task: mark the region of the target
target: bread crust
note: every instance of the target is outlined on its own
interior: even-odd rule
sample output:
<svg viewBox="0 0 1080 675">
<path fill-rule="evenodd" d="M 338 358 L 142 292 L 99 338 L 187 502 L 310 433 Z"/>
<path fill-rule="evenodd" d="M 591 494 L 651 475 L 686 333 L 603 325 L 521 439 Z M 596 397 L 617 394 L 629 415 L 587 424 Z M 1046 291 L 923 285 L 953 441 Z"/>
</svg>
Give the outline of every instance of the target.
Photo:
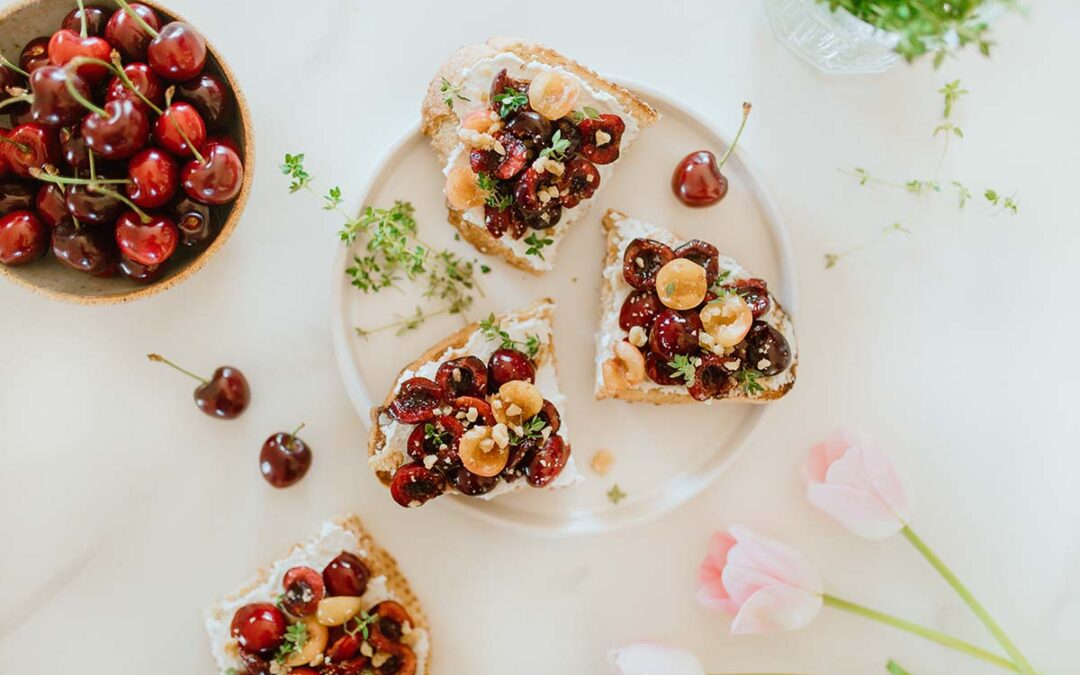
<svg viewBox="0 0 1080 675">
<path fill-rule="evenodd" d="M 378 544 L 357 516 L 346 513 L 335 518 L 331 521 L 353 534 L 357 539 L 358 547 L 368 554 L 366 560 L 369 564 L 373 576 L 386 576 L 388 590 L 395 600 L 405 607 L 412 619 L 414 627 L 421 628 L 428 633 L 428 651 L 425 661 L 424 672 L 430 675 L 432 659 L 432 644 L 430 626 L 427 616 L 409 583 L 391 554 Z M 226 626 L 229 618 L 225 616 L 225 604 L 242 597 L 266 582 L 276 561 L 259 568 L 255 576 L 235 591 L 225 596 L 222 601 L 210 609 L 207 616 L 220 620 Z M 305 543 L 298 543 L 277 560 L 282 560 L 303 547 Z"/>
<path fill-rule="evenodd" d="M 447 351 L 464 347 L 474 333 L 480 329 L 480 322 L 474 322 L 457 331 L 426 350 L 415 360 L 401 368 L 382 404 L 371 409 L 371 429 L 368 442 L 369 458 L 379 454 L 385 445 L 386 439 L 380 425 L 380 419 L 394 399 L 398 382 L 407 371 L 415 371 L 425 364 L 438 358 Z M 503 314 L 497 317 L 500 323 L 510 320 L 521 320 L 537 315 L 552 325 L 555 306 L 553 299 L 545 298 L 535 303 L 527 309 Z M 558 365 L 554 344 L 554 333 L 550 341 L 540 349 L 536 359 L 538 363 L 543 363 L 550 359 L 553 367 L 558 375 Z M 377 470 L 372 466 L 373 472 L 382 484 L 388 488 L 392 478 L 392 473 Z"/>
<path fill-rule="evenodd" d="M 641 389 L 624 382 L 609 383 L 605 377 L 604 387 L 594 392 L 597 400 L 612 398 L 633 402 L 644 402 L 658 405 L 671 404 L 702 403 L 687 393 Z M 723 398 L 709 400 L 721 403 L 726 402 L 764 404 L 782 397 L 793 387 L 797 377 L 798 353 L 796 348 L 790 368 L 791 379 L 776 389 L 768 389 L 753 397 L 740 394 Z M 606 243 L 602 270 L 618 263 L 619 243 L 614 234 L 617 221 L 629 218 L 628 214 L 609 208 L 601 220 Z M 600 316 L 603 316 L 612 303 L 615 290 L 609 279 L 604 274 L 602 285 L 600 307 Z M 790 324 L 791 319 L 780 303 L 770 292 L 770 300 L 780 315 L 782 322 Z"/>
<path fill-rule="evenodd" d="M 441 167 L 445 166 L 451 153 L 458 144 L 459 121 L 457 115 L 446 105 L 441 88 L 444 79 L 455 85 L 460 84 L 462 72 L 481 60 L 503 53 L 514 54 L 526 62 L 534 61 L 554 67 L 561 67 L 578 76 L 593 88 L 610 94 L 635 118 L 641 130 L 658 121 L 659 113 L 648 104 L 624 88 L 605 79 L 592 70 L 552 49 L 518 38 L 508 37 L 494 37 L 483 43 L 467 45 L 454 52 L 441 66 L 431 81 L 421 106 L 421 130 L 430 140 Z M 547 270 L 535 268 L 527 258 L 517 254 L 499 238 L 494 237 L 484 229 L 472 226 L 465 221 L 462 213 L 447 204 L 448 221 L 464 238 L 482 253 L 497 255 L 513 266 L 536 275 L 543 275 Z"/>
</svg>

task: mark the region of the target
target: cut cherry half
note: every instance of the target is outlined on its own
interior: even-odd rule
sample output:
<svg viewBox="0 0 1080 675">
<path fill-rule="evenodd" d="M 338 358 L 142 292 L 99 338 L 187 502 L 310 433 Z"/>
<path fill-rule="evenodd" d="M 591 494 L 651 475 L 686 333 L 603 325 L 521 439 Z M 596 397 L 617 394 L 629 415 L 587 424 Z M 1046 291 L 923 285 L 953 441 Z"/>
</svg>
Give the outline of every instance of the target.
<svg viewBox="0 0 1080 675">
<path fill-rule="evenodd" d="M 670 247 L 665 244 L 651 239 L 641 238 L 636 238 L 629 243 L 624 251 L 623 262 L 623 275 L 625 280 L 630 286 L 642 290 L 654 288 L 656 276 L 660 269 L 674 258 L 674 253 Z"/>
<path fill-rule="evenodd" d="M 409 379 L 402 383 L 397 394 L 388 408 L 389 415 L 398 421 L 409 424 L 417 424 L 430 421 L 436 416 L 436 411 L 445 401 L 446 394 L 443 388 L 436 382 L 427 378 L 415 377 Z"/>
</svg>

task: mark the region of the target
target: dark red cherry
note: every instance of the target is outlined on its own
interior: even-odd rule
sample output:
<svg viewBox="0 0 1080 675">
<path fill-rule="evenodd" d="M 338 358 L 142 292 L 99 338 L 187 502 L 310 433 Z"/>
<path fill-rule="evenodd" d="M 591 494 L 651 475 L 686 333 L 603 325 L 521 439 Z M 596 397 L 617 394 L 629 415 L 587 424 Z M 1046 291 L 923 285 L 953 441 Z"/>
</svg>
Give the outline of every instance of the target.
<svg viewBox="0 0 1080 675">
<path fill-rule="evenodd" d="M 666 309 L 658 317 L 652 327 L 649 337 L 649 345 L 651 350 L 667 361 L 673 360 L 676 355 L 687 355 L 698 348 L 698 328 L 689 320 L 681 314 L 671 309 Z"/>
<path fill-rule="evenodd" d="M 587 160 L 579 157 L 566 163 L 564 172 L 558 183 L 558 188 L 561 195 L 560 199 L 563 206 L 567 208 L 572 208 L 578 205 L 581 201 L 591 198 L 600 185 L 600 173 L 594 164 Z"/>
<path fill-rule="evenodd" d="M 154 209 L 163 206 L 171 200 L 175 193 L 178 181 L 179 167 L 175 159 L 168 154 L 156 148 L 148 148 L 139 152 L 128 161 L 128 177 L 131 182 L 127 186 L 127 196 L 138 206 L 148 209 Z"/>
<path fill-rule="evenodd" d="M 51 248 L 58 261 L 73 269 L 93 275 L 105 273 L 112 268 L 118 255 L 114 241 L 107 230 L 86 225 L 78 226 L 69 219 L 60 222 L 53 230 L 51 240 Z"/>
<path fill-rule="evenodd" d="M 22 70 L 32 73 L 37 69 L 50 63 L 48 52 L 48 48 L 50 37 L 46 36 L 41 36 L 31 40 L 25 45 L 20 54 L 19 63 Z"/>
<path fill-rule="evenodd" d="M 759 371 L 762 375 L 771 376 L 781 373 L 789 367 L 792 359 L 790 345 L 782 333 L 768 324 L 759 321 L 755 321 L 745 339 L 746 345 L 745 367 Z"/>
<path fill-rule="evenodd" d="M 494 426 L 497 422 L 490 405 L 487 401 L 479 397 L 461 396 L 454 399 L 451 404 L 455 417 L 467 426 L 478 425 Z M 472 416 L 471 409 L 475 409 L 476 415 L 474 420 L 468 419 Z"/>
<path fill-rule="evenodd" d="M 546 200 L 550 200 L 550 195 L 546 193 L 550 183 L 548 179 L 551 174 L 541 173 L 530 167 L 523 172 L 515 181 L 513 195 L 515 205 L 524 211 L 538 211 L 544 206 L 539 197 L 542 191 Z"/>
<path fill-rule="evenodd" d="M 484 173 L 490 175 L 493 173 L 500 160 L 500 156 L 493 150 L 472 149 L 469 156 L 470 162 L 470 168 L 477 174 Z"/>
<path fill-rule="evenodd" d="M 85 57 L 108 61 L 113 48 L 104 38 L 92 36 L 82 37 L 77 30 L 61 29 L 52 35 L 48 44 L 48 53 L 50 62 L 57 66 L 63 66 L 78 57 Z M 89 83 L 95 85 L 103 81 L 107 76 L 109 71 L 105 66 L 94 63 L 85 63 L 76 67 L 76 73 Z"/>
<path fill-rule="evenodd" d="M 351 634 L 345 633 L 331 643 L 325 652 L 325 662 L 332 664 L 340 664 L 351 659 L 359 654 L 364 641 L 363 635 L 359 633 Z M 294 669 L 290 669 L 290 675 L 295 675 L 304 669 Z M 310 675 L 319 675 L 316 671 L 312 670 Z"/>
<path fill-rule="evenodd" d="M 540 488 L 549 485 L 559 476 L 567 463 L 570 455 L 570 448 L 559 435 L 553 433 L 535 454 L 525 467 L 525 475 L 529 485 Z"/>
<path fill-rule="evenodd" d="M 705 269 L 707 285 L 711 287 L 718 277 L 719 271 L 719 250 L 711 244 L 702 240 L 695 239 L 687 242 L 675 249 L 675 257 L 689 259 Z"/>
<path fill-rule="evenodd" d="M 204 72 L 196 77 L 180 84 L 176 90 L 176 97 L 194 106 L 200 114 L 208 128 L 221 129 L 225 127 L 230 120 L 235 106 L 233 96 L 227 85 L 220 79 L 214 75 Z"/>
<path fill-rule="evenodd" d="M 269 654 L 265 657 L 261 654 L 252 652 L 245 649 L 238 649 L 239 657 L 243 665 L 243 670 L 231 675 L 274 675 L 271 671 L 271 663 L 275 661 L 273 652 Z"/>
<path fill-rule="evenodd" d="M 195 107 L 186 102 L 176 102 L 169 106 L 157 120 L 154 126 L 153 133 L 155 142 L 163 148 L 179 157 L 189 157 L 193 155 L 192 144 L 196 150 L 202 149 L 206 142 L 206 128 L 204 122 Z M 192 141 L 190 146 L 188 140 Z"/>
<path fill-rule="evenodd" d="M 436 380 L 449 395 L 454 397 L 467 396 L 483 397 L 487 391 L 487 382 L 488 376 L 486 364 L 480 359 L 474 356 L 468 356 L 447 361 L 439 366 L 436 376 Z"/>
<path fill-rule="evenodd" d="M 562 155 L 568 158 L 574 157 L 579 151 L 581 144 L 581 136 L 577 126 L 571 119 L 565 117 L 558 120 L 555 124 L 555 131 L 559 133 L 561 140 L 565 140 L 568 144 Z"/>
<path fill-rule="evenodd" d="M 91 99 L 90 84 L 80 75 L 71 73 L 62 67 L 54 65 L 45 65 L 34 70 L 30 78 L 30 86 L 33 97 L 30 114 L 35 122 L 52 127 L 62 126 L 72 124 L 83 118 L 87 109 L 71 94 L 66 85 L 69 78 L 77 92 L 86 99 Z"/>
<path fill-rule="evenodd" d="M 706 149 L 688 154 L 676 167 L 672 179 L 672 188 L 677 198 L 684 204 L 691 207 L 705 207 L 717 203 L 726 196 L 728 189 L 728 180 L 721 172 L 714 154 Z"/>
<path fill-rule="evenodd" d="M 38 188 L 36 183 L 14 179 L 0 181 L 0 217 L 15 211 L 26 210 L 34 210 Z"/>
<path fill-rule="evenodd" d="M 465 495 L 470 496 L 476 496 L 486 494 L 492 491 L 497 485 L 499 480 L 498 476 L 488 477 L 484 477 L 474 474 L 463 467 L 459 467 L 452 474 L 451 483 L 456 490 Z"/>
<path fill-rule="evenodd" d="M 620 310 L 619 325 L 622 330 L 628 331 L 635 326 L 641 326 L 646 332 L 650 329 L 655 320 L 666 308 L 662 303 L 653 289 L 633 290 L 624 301 Z"/>
<path fill-rule="evenodd" d="M 102 225 L 114 223 L 124 208 L 124 204 L 111 195 L 93 190 L 90 186 L 74 184 L 65 187 L 65 200 L 68 211 L 74 218 L 83 223 Z"/>
<path fill-rule="evenodd" d="M 47 227 L 52 228 L 69 216 L 65 201 L 64 190 L 59 186 L 53 183 L 44 183 L 39 190 L 35 202 L 35 208 L 42 221 Z"/>
<path fill-rule="evenodd" d="M 527 93 L 529 86 L 529 81 L 513 79 L 508 76 L 507 69 L 503 68 L 495 75 L 492 81 L 489 94 L 489 100 L 494 101 L 496 96 L 506 93 L 507 88 L 512 89 L 518 93 Z"/>
<path fill-rule="evenodd" d="M 638 238 L 631 241 L 625 249 L 623 259 L 623 275 L 626 282 L 636 289 L 645 290 L 654 288 L 656 276 L 660 269 L 674 258 L 674 253 L 671 248 L 660 242 L 650 239 Z"/>
<path fill-rule="evenodd" d="M 17 176 L 29 177 L 31 169 L 45 170 L 46 165 L 57 165 L 60 156 L 59 145 L 55 133 L 38 124 L 32 123 L 18 126 L 11 130 L 6 137 L 0 140 L 0 152 L 11 169 Z"/>
<path fill-rule="evenodd" d="M 72 31 L 77 34 L 81 34 L 83 16 L 85 15 L 87 36 L 100 37 L 104 35 L 106 25 L 111 15 L 110 11 L 100 6 L 94 5 L 84 5 L 84 9 L 74 8 L 62 19 L 61 28 Z"/>
<path fill-rule="evenodd" d="M 561 218 L 562 212 L 562 204 L 558 198 L 553 198 L 542 204 L 538 211 L 528 211 L 524 209 L 519 209 L 521 213 L 523 221 L 528 227 L 541 230 L 548 229 L 557 225 Z M 521 238 L 519 234 L 514 238 Z"/>
<path fill-rule="evenodd" d="M 495 393 L 504 383 L 516 380 L 526 381 L 531 383 L 535 382 L 535 367 L 527 355 L 515 349 L 505 348 L 500 348 L 491 355 L 488 362 L 488 390 Z"/>
<path fill-rule="evenodd" d="M 500 156 L 498 163 L 492 172 L 493 176 L 498 179 L 510 179 L 524 170 L 529 163 L 528 148 L 522 140 L 506 132 L 499 132 L 496 136 L 496 140 L 502 147 L 505 153 L 496 153 Z"/>
<path fill-rule="evenodd" d="M 539 450 L 540 450 L 544 441 L 541 437 L 527 437 L 511 444 L 507 464 L 500 476 L 508 482 L 514 482 L 524 476 L 525 469 Z"/>
<path fill-rule="evenodd" d="M 417 425 L 407 440 L 407 452 L 412 459 L 422 462 L 429 455 L 437 455 L 437 465 L 443 469 L 460 465 L 460 458 L 458 452 L 460 438 L 466 431 L 461 421 L 450 415 L 438 416 L 434 421 Z"/>
<path fill-rule="evenodd" d="M 506 131 L 522 140 L 530 147 L 542 146 L 546 145 L 552 135 L 551 122 L 537 112 L 530 110 L 523 110 L 514 115 L 506 124 Z"/>
<path fill-rule="evenodd" d="M 284 575 L 282 584 L 284 591 L 281 601 L 283 609 L 293 616 L 300 618 L 314 614 L 318 604 L 325 596 L 325 585 L 322 576 L 315 570 L 310 567 L 298 566 L 289 569 Z"/>
<path fill-rule="evenodd" d="M 153 266 L 145 265 L 121 256 L 118 262 L 118 269 L 121 274 L 128 279 L 137 283 L 144 284 L 154 283 L 164 277 L 165 265 L 159 265 Z"/>
<path fill-rule="evenodd" d="M 157 215 L 148 215 L 146 221 L 133 211 L 128 210 L 121 215 L 116 223 L 116 240 L 122 254 L 129 259 L 147 265 L 160 265 L 169 259 L 175 251 L 179 240 L 179 235 L 175 224 L 165 216 Z"/>
<path fill-rule="evenodd" d="M 165 25 L 151 41 L 147 49 L 147 62 L 161 77 L 173 81 L 191 80 L 201 72 L 206 62 L 207 48 L 204 38 L 195 28 L 184 22 L 174 21 Z"/>
<path fill-rule="evenodd" d="M 250 404 L 250 389 L 246 378 L 240 370 L 229 366 L 223 366 L 216 369 L 212 378 L 208 380 L 180 367 L 157 354 L 151 354 L 147 356 L 152 361 L 161 362 L 201 382 L 194 392 L 194 399 L 198 408 L 207 415 L 219 419 L 233 419 L 240 415 Z"/>
<path fill-rule="evenodd" d="M 145 30 L 139 22 L 123 9 L 118 9 L 113 14 L 106 25 L 105 32 L 105 38 L 124 56 L 125 60 L 145 61 L 148 47 L 153 36 Z M 155 30 L 160 30 L 161 24 L 157 15 L 150 7 L 137 3 L 130 3 L 130 8 L 151 27 Z"/>
<path fill-rule="evenodd" d="M 267 482 L 277 488 L 284 488 L 293 485 L 305 476 L 312 463 L 312 453 L 309 446 L 297 436 L 299 429 L 292 433 L 278 432 L 269 437 L 262 446 L 259 461 L 260 471 Z"/>
<path fill-rule="evenodd" d="M 771 306 L 771 302 L 766 283 L 763 279 L 753 278 L 749 279 L 741 279 L 726 285 L 724 287 L 734 289 L 744 300 L 750 308 L 755 319 L 759 318 L 768 312 Z"/>
<path fill-rule="evenodd" d="M 685 380 L 677 372 L 666 360 L 655 353 L 650 351 L 645 356 L 645 368 L 647 376 L 654 382 L 661 385 L 685 385 Z"/>
<path fill-rule="evenodd" d="M 446 392 L 437 382 L 424 377 L 413 377 L 402 383 L 396 396 L 389 406 L 387 411 L 390 416 L 398 421 L 409 424 L 417 424 L 430 421 L 436 416 L 436 410 L 445 402 Z"/>
<path fill-rule="evenodd" d="M 242 157 L 243 153 L 240 145 L 234 137 L 222 134 L 217 134 L 215 135 L 209 135 L 208 134 L 206 144 L 218 144 L 223 145 L 229 148 L 238 155 Z"/>
<path fill-rule="evenodd" d="M 0 153 L 0 178 L 5 178 L 12 174 L 13 172 L 10 166 L 2 153 Z M 8 129 L 0 129 L 0 139 L 6 139 L 8 136 Z M 1 146 L 4 141 L 0 141 Z"/>
<path fill-rule="evenodd" d="M 609 164 L 619 159 L 621 139 L 625 129 L 625 124 L 620 116 L 610 114 L 603 114 L 596 118 L 585 117 L 579 124 L 578 128 L 581 138 L 580 154 L 595 164 Z"/>
<path fill-rule="evenodd" d="M 554 404 L 550 401 L 545 399 L 541 409 L 537 415 L 545 422 L 545 425 L 551 428 L 551 433 L 557 433 L 561 427 L 561 416 Z"/>
<path fill-rule="evenodd" d="M 9 95 L 8 88 L 15 88 L 26 89 L 26 79 L 19 73 L 11 68 L 0 66 L 0 93 L 5 98 Z"/>
<path fill-rule="evenodd" d="M 712 398 L 722 398 L 737 385 L 734 374 L 738 369 L 740 361 L 737 357 L 726 356 L 722 357 L 712 353 L 703 353 L 700 357 L 702 362 L 696 365 L 694 379 L 688 388 L 688 393 L 696 400 L 703 401 Z"/>
<path fill-rule="evenodd" d="M 89 169 L 89 158 L 85 141 L 81 135 L 80 125 L 74 125 L 60 129 L 59 136 L 60 148 L 64 162 L 70 167 L 76 169 Z"/>
<path fill-rule="evenodd" d="M 143 107 L 129 99 L 115 99 L 104 104 L 105 116 L 95 113 L 88 114 L 81 125 L 81 133 L 88 147 L 98 155 L 107 159 L 126 159 L 147 145 L 149 133 L 149 121 Z"/>
<path fill-rule="evenodd" d="M 343 596 L 358 597 L 363 595 L 366 590 L 370 576 L 370 571 L 367 565 L 357 556 L 348 552 L 343 552 L 326 565 L 322 573 L 327 596 Z"/>
<path fill-rule="evenodd" d="M 14 211 L 0 218 L 0 263 L 11 266 L 21 265 L 32 262 L 42 257 L 48 248 L 49 232 L 48 228 L 38 215 L 30 211 Z"/>
<path fill-rule="evenodd" d="M 446 480 L 442 473 L 426 467 L 422 464 L 415 463 L 400 466 L 394 474 L 390 486 L 391 495 L 398 504 L 404 507 L 412 507 L 419 506 L 442 494 L 446 489 Z"/>
<path fill-rule="evenodd" d="M 271 603 L 252 603 L 241 607 L 235 612 L 230 628 L 231 635 L 236 638 L 241 648 L 250 652 L 265 652 L 276 649 L 283 643 L 287 626 L 287 621 L 282 611 Z"/>
<path fill-rule="evenodd" d="M 485 223 L 487 230 L 493 237 L 500 238 L 509 231 L 516 239 L 525 231 L 526 227 L 517 209 L 511 207 L 503 208 L 485 204 L 484 210 L 485 216 Z"/>
<path fill-rule="evenodd" d="M 202 150 L 203 160 L 195 159 L 188 162 L 181 171 L 181 184 L 188 196 L 197 201 L 212 205 L 226 204 L 236 198 L 240 191 L 243 182 L 244 170 L 243 164 L 236 152 L 222 144 L 207 144 Z"/>
<path fill-rule="evenodd" d="M 123 68 L 124 73 L 136 90 L 160 108 L 164 104 L 165 92 L 165 86 L 160 78 L 146 63 L 127 63 Z M 119 77 L 114 76 L 106 89 L 106 100 L 109 101 L 124 98 L 132 99 L 140 105 L 146 105 Z"/>
<path fill-rule="evenodd" d="M 208 206 L 185 197 L 175 202 L 171 208 L 172 217 L 178 228 L 182 245 L 191 248 L 198 248 L 206 245 L 212 241 L 218 232 L 219 223 L 215 211 Z"/>
</svg>

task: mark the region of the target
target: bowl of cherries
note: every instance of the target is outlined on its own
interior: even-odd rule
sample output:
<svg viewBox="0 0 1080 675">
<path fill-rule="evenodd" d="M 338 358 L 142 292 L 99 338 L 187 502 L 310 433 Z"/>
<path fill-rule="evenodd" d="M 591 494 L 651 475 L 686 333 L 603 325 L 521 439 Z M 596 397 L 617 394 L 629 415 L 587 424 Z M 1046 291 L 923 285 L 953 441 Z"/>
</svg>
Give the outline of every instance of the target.
<svg viewBox="0 0 1080 675">
<path fill-rule="evenodd" d="M 253 151 L 248 109 L 230 69 L 197 28 L 154 2 L 119 0 L 24 0 L 0 11 L 0 275 L 51 297 L 84 304 L 125 302 L 165 290 L 194 274 L 217 252 L 235 228 L 249 193 Z"/>
</svg>

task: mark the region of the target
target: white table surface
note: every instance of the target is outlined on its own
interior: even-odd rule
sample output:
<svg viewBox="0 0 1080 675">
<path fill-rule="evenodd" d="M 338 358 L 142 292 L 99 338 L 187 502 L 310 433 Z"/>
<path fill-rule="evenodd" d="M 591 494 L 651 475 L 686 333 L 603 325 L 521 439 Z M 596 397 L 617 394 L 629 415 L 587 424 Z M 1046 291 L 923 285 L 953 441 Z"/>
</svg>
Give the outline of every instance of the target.
<svg viewBox="0 0 1080 675">
<path fill-rule="evenodd" d="M 204 607 L 336 512 L 354 510 L 397 557 L 432 617 L 437 673 L 598 674 L 610 647 L 646 637 L 695 649 L 712 671 L 788 671 L 845 674 L 879 673 L 890 656 L 918 675 L 994 671 L 923 642 L 828 610 L 806 631 L 773 637 L 729 637 L 727 620 L 694 604 L 695 573 L 710 531 L 736 522 L 749 524 L 800 547 L 822 570 L 830 590 L 993 646 L 953 595 L 903 541 L 862 542 L 810 510 L 800 490 L 798 467 L 808 446 L 837 426 L 865 429 L 890 449 L 920 507 L 913 525 L 966 580 L 1044 673 L 1077 672 L 1074 641 L 1080 629 L 1080 497 L 1077 493 L 1080 365 L 1075 358 L 1080 242 L 1076 53 L 1080 3 L 1030 0 L 1030 17 L 1009 16 L 996 24 L 993 60 L 966 54 L 935 73 L 927 62 L 874 77 L 824 78 L 775 42 L 759 2 L 672 1 L 515 3 L 479 12 L 449 3 L 329 1 L 303 3 L 186 1 L 173 3 L 218 44 L 243 82 L 254 116 L 258 155 L 253 192 L 241 226 L 210 266 L 171 292 L 127 306 L 86 308 L 61 304 L 0 284 L 0 671 L 7 673 L 211 673 L 202 622 Z M 277 167 L 284 152 L 306 151 L 311 171 L 356 192 L 385 148 L 414 120 L 423 88 L 443 56 L 460 44 L 504 33 L 527 34 L 608 73 L 627 76 L 669 90 L 732 131 L 742 99 L 754 101 L 754 112 L 743 142 L 777 197 L 791 231 L 800 272 L 800 380 L 792 395 L 774 406 L 749 451 L 712 489 L 653 524 L 589 539 L 550 540 L 518 534 L 433 505 L 408 513 L 391 502 L 364 467 L 364 424 L 349 406 L 331 349 L 328 293 L 337 222 L 308 197 L 290 197 Z M 939 147 L 929 134 L 941 113 L 937 87 L 959 76 L 971 92 L 955 113 L 967 137 L 952 148 L 941 174 L 1018 190 L 1020 216 L 990 216 L 978 205 L 959 213 L 950 201 L 857 186 L 835 169 L 859 164 L 902 179 L 932 171 Z M 203 372 L 225 362 L 244 369 L 255 392 L 252 406 L 238 421 L 223 423 L 200 415 L 190 401 L 191 382 L 145 361 L 156 350 Z M 317 456 L 310 475 L 294 489 L 274 491 L 256 473 L 257 452 L 265 436 L 301 421 Z M 827 270 L 822 254 L 860 243 L 899 218 L 912 229 Z"/>
</svg>

